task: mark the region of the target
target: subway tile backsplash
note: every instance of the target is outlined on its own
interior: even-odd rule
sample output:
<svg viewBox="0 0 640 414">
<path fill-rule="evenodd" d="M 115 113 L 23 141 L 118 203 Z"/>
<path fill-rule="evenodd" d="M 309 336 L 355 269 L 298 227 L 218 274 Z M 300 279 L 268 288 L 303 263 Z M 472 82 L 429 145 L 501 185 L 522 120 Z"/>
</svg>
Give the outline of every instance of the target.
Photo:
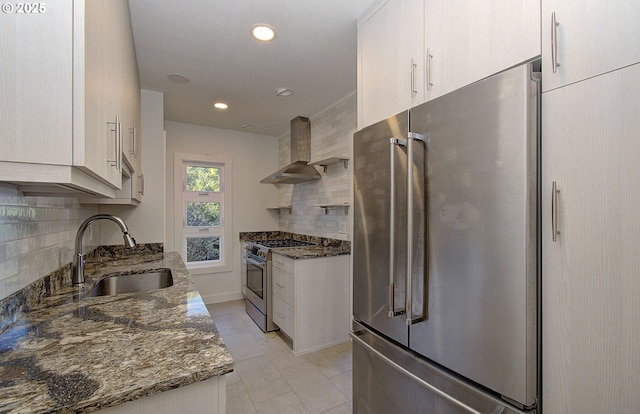
<svg viewBox="0 0 640 414">
<path fill-rule="evenodd" d="M 76 231 L 84 219 L 99 212 L 96 205 L 80 205 L 75 197 L 45 197 L 25 196 L 12 185 L 0 183 L 0 299 L 5 298 L 26 286 L 72 261 Z M 98 226 L 90 226 L 85 236 L 85 250 L 97 247 L 99 240 Z"/>
<path fill-rule="evenodd" d="M 345 157 L 350 158 L 346 168 L 340 163 L 330 165 L 325 173 L 320 166 L 317 167 L 323 179 L 294 185 L 280 185 L 278 189 L 279 206 L 292 206 L 291 215 L 285 210 L 280 210 L 279 221 L 280 230 L 307 235 L 344 240 L 351 240 L 349 221 L 352 212 L 350 207 L 348 210 L 338 209 L 328 210 L 326 215 L 324 210 L 313 205 L 324 204 L 340 204 L 350 202 L 351 194 L 351 184 L 352 138 L 357 126 L 356 119 L 356 93 L 348 96 L 319 114 L 310 118 L 311 128 L 311 162 L 334 157 Z M 290 162 L 290 134 L 280 137 L 279 165 L 284 166 Z"/>
</svg>

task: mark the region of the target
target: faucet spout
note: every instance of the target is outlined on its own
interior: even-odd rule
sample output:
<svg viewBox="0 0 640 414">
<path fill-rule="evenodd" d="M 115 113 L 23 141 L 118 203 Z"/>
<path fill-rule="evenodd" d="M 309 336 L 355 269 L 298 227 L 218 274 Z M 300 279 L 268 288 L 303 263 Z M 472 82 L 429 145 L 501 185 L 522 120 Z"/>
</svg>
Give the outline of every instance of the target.
<svg viewBox="0 0 640 414">
<path fill-rule="evenodd" d="M 123 220 L 118 217 L 108 214 L 97 214 L 86 219 L 80 226 L 77 232 L 75 242 L 75 249 L 74 260 L 72 270 L 72 280 L 73 284 L 79 284 L 84 283 L 84 260 L 82 243 L 83 241 L 84 233 L 88 226 L 95 221 L 103 219 L 110 220 L 116 223 L 120 228 L 123 234 L 124 244 L 126 248 L 132 248 L 136 246 L 136 243 L 129 233 L 128 227 Z"/>
</svg>

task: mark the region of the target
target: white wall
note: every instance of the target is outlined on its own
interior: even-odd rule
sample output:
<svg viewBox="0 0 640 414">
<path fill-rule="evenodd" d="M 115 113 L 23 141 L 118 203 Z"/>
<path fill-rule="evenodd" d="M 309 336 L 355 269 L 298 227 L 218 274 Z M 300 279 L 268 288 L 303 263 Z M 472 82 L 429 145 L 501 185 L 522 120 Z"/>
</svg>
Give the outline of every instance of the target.
<svg viewBox="0 0 640 414">
<path fill-rule="evenodd" d="M 277 205 L 277 188 L 270 184 L 260 184 L 260 180 L 276 170 L 278 163 L 278 138 L 274 137 L 168 121 L 165 124 L 166 134 L 166 222 L 167 236 L 165 246 L 165 251 L 180 250 L 179 246 L 175 246 L 173 226 L 174 215 L 173 194 L 174 188 L 173 171 L 174 153 L 199 154 L 224 154 L 232 159 L 233 171 L 233 199 L 232 203 L 233 215 L 232 232 L 233 236 L 232 271 L 192 276 L 203 299 L 207 304 L 241 298 L 240 287 L 240 265 L 239 232 L 250 231 L 266 231 L 278 229 L 277 214 L 265 208 Z"/>
<path fill-rule="evenodd" d="M 159 92 L 141 90 L 141 143 L 142 169 L 145 179 L 145 191 L 140 205 L 136 207 L 130 206 L 104 205 L 99 208 L 101 213 L 113 214 L 123 219 L 137 243 L 156 243 L 165 241 L 165 166 L 164 109 L 163 94 Z M 123 244 L 121 232 L 115 224 L 104 220 L 100 225 L 101 245 Z"/>
</svg>

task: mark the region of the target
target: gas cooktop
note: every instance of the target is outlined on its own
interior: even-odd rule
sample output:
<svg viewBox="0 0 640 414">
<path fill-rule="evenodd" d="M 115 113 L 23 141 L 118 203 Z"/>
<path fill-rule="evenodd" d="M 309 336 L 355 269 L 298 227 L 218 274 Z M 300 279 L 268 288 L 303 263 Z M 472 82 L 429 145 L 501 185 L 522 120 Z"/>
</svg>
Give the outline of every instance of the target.
<svg viewBox="0 0 640 414">
<path fill-rule="evenodd" d="M 257 240 L 252 243 L 258 244 L 265 247 L 272 248 L 293 247 L 312 246 L 316 245 L 313 243 L 299 240 L 289 239 L 275 239 L 271 240 Z"/>
</svg>

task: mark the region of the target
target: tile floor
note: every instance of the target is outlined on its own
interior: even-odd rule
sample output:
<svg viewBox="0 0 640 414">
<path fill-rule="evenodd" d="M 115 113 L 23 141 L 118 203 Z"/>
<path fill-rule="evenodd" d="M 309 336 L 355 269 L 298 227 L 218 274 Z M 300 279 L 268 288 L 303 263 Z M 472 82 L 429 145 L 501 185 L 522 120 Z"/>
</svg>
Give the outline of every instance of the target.
<svg viewBox="0 0 640 414">
<path fill-rule="evenodd" d="M 234 360 L 236 370 L 227 376 L 227 414 L 337 414 L 352 413 L 352 366 L 351 343 L 346 343 L 312 353 L 295 357 L 286 343 L 275 333 L 263 333 L 245 313 L 243 300 L 213 304 L 207 306 Z"/>
</svg>

